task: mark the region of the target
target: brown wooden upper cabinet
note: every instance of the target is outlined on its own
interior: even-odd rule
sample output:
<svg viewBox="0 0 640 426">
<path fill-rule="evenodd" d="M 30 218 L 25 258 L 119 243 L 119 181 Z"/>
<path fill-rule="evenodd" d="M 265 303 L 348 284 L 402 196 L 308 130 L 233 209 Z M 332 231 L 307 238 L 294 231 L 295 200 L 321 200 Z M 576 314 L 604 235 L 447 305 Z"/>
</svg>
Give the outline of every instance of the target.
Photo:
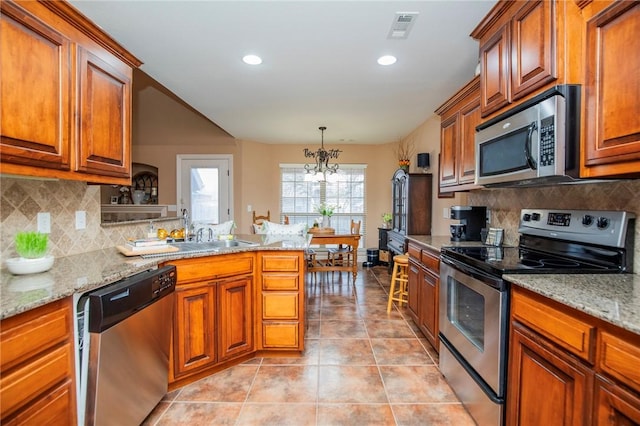
<svg viewBox="0 0 640 426">
<path fill-rule="evenodd" d="M 467 190 L 476 188 L 475 182 L 475 128 L 480 122 L 480 77 L 476 77 L 467 84 L 435 111 L 441 118 L 441 142 L 439 176 L 439 184 L 442 192 L 450 192 L 460 190 Z"/>
<path fill-rule="evenodd" d="M 640 176 L 640 1 L 623 1 L 613 2 L 599 1 L 586 3 L 583 13 L 586 21 L 586 39 L 585 96 L 584 106 L 582 162 L 581 175 L 585 177 Z"/>
<path fill-rule="evenodd" d="M 575 3 L 562 1 L 499 1 L 473 32 L 471 36 L 479 41 L 480 66 L 480 109 L 482 117 L 486 118 L 493 114 L 535 92 L 541 91 L 553 85 L 578 81 L 580 67 L 573 68 L 565 62 L 566 46 L 571 44 L 579 56 L 580 44 L 575 44 L 580 38 L 579 17 L 579 9 Z"/>
<path fill-rule="evenodd" d="M 3 173 L 117 184 L 129 184 L 131 169 L 131 99 L 132 67 L 138 67 L 142 63 L 66 2 L 3 1 L 1 5 L 0 28 L 0 71 L 2 78 L 0 89 L 0 119 L 2 123 L 0 146 L 0 153 Z"/>
</svg>

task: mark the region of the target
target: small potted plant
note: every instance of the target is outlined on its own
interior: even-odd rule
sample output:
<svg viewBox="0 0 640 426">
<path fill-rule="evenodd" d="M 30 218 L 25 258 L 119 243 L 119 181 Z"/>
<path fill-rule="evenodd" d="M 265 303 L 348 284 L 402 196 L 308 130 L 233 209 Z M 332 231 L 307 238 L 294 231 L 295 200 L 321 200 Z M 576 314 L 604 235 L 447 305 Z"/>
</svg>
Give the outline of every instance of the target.
<svg viewBox="0 0 640 426">
<path fill-rule="evenodd" d="M 27 274 L 43 272 L 49 270 L 52 266 L 54 262 L 54 256 L 47 255 L 48 243 L 48 235 L 37 232 L 27 231 L 17 233 L 14 240 L 16 253 L 21 257 L 15 258 L 7 259 L 6 263 L 10 272 L 14 274 Z"/>
<path fill-rule="evenodd" d="M 317 212 L 321 214 L 322 216 L 322 228 L 330 228 L 330 219 L 333 214 L 335 209 L 336 209 L 336 206 L 329 205 L 325 203 L 323 203 L 317 208 Z"/>
<path fill-rule="evenodd" d="M 388 229 L 391 227 L 392 215 L 389 213 L 384 213 L 382 214 L 383 226 L 384 228 Z"/>
</svg>

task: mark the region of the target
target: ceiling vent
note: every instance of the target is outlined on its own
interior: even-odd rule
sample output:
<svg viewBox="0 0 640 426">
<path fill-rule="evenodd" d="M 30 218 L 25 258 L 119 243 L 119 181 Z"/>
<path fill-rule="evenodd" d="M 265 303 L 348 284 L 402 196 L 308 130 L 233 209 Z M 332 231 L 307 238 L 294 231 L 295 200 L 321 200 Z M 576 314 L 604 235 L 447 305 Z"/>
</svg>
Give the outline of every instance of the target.
<svg viewBox="0 0 640 426">
<path fill-rule="evenodd" d="M 412 27 L 419 14 L 418 12 L 396 12 L 388 35 L 388 39 L 405 39 L 407 38 Z"/>
</svg>

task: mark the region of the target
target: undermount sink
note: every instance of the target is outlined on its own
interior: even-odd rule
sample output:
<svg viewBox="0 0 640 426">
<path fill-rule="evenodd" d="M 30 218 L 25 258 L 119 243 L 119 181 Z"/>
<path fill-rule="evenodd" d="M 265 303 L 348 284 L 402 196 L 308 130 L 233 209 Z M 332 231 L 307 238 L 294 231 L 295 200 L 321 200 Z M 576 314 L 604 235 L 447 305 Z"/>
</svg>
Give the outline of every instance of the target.
<svg viewBox="0 0 640 426">
<path fill-rule="evenodd" d="M 228 248 L 236 248 L 255 247 L 261 245 L 258 243 L 242 240 L 233 239 L 231 240 L 219 240 L 203 242 L 195 242 L 191 241 L 183 242 L 170 242 L 169 244 L 179 249 L 178 253 L 199 253 L 218 252 L 221 250 Z M 143 258 L 153 258 L 174 255 L 177 253 L 173 252 L 171 253 L 159 253 L 142 255 Z"/>
<path fill-rule="evenodd" d="M 219 240 L 204 242 L 179 242 L 171 243 L 172 246 L 178 247 L 180 252 L 196 252 L 217 251 L 224 248 L 235 248 L 254 247 L 260 245 L 257 243 L 241 240 L 234 239 L 230 240 Z"/>
</svg>

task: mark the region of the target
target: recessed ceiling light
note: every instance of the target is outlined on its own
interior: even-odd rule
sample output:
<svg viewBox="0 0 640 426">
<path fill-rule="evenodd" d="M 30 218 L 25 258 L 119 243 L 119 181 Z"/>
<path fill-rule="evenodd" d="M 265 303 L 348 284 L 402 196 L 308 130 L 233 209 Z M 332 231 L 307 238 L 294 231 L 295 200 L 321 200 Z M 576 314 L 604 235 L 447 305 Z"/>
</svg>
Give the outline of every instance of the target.
<svg viewBox="0 0 640 426">
<path fill-rule="evenodd" d="M 394 56 L 390 55 L 386 55 L 381 57 L 377 60 L 377 62 L 378 64 L 386 66 L 387 65 L 391 65 L 395 63 L 397 59 Z"/>
<path fill-rule="evenodd" d="M 262 59 L 259 56 L 255 55 L 247 55 L 242 58 L 242 59 L 246 64 L 253 65 L 258 65 L 262 63 Z"/>
</svg>

